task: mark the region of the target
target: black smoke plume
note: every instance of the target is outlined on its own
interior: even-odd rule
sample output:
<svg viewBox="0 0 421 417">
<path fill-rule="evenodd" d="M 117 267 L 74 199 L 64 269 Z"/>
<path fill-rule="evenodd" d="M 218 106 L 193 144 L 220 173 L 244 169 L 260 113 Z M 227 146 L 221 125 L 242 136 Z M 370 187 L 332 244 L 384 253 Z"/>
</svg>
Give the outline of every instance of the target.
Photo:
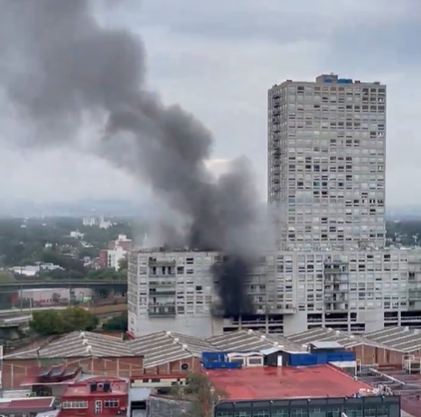
<svg viewBox="0 0 421 417">
<path fill-rule="evenodd" d="M 244 280 L 249 270 L 254 248 L 257 198 L 253 173 L 247 160 L 239 159 L 231 163 L 230 170 L 216 181 L 204 164 L 210 158 L 213 138 L 208 129 L 191 114 L 176 105 L 165 106 L 154 92 L 149 91 L 145 85 L 145 53 L 141 40 L 128 31 L 104 28 L 95 19 L 91 2 L 87 0 L 1 0 L 0 5 L 0 83 L 8 103 L 12 105 L 19 124 L 27 126 L 30 133 L 22 145 L 40 148 L 53 146 L 79 148 L 91 152 L 149 185 L 158 199 L 183 216 L 187 227 L 184 241 L 192 248 L 217 249 L 229 255 L 229 261 L 214 268 L 224 312 L 232 314 L 250 311 L 251 307 L 244 292 Z M 102 132 L 87 143 L 80 138 L 85 126 L 94 126 Z"/>
</svg>

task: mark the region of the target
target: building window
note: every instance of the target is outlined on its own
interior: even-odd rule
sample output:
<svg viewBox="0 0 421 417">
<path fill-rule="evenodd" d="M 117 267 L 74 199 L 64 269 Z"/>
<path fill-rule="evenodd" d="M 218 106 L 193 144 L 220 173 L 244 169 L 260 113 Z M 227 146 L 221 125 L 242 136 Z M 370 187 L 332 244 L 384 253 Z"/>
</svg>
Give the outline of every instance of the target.
<svg viewBox="0 0 421 417">
<path fill-rule="evenodd" d="M 109 399 L 104 401 L 104 407 L 107 408 L 117 408 L 119 405 L 119 400 L 115 399 Z"/>
<path fill-rule="evenodd" d="M 269 411 L 267 410 L 258 410 L 253 412 L 253 417 L 269 417 L 270 415 Z"/>
<path fill-rule="evenodd" d="M 230 358 L 229 362 L 232 363 L 238 363 L 242 365 L 244 365 L 244 358 L 238 357 L 232 357 L 234 358 Z"/>
<path fill-rule="evenodd" d="M 87 409 L 88 407 L 88 401 L 64 401 L 62 404 L 62 408 L 65 409 Z"/>
<path fill-rule="evenodd" d="M 251 415 L 252 414 L 248 411 L 235 411 L 234 413 L 234 417 L 250 417 Z"/>
<path fill-rule="evenodd" d="M 248 358 L 248 365 L 251 366 L 263 366 L 263 358 L 258 357 L 256 358 Z"/>
<path fill-rule="evenodd" d="M 216 417 L 232 417 L 232 412 L 228 411 L 219 411 L 216 413 Z"/>
<path fill-rule="evenodd" d="M 363 411 L 362 407 L 360 407 L 356 406 L 355 408 L 351 406 L 347 407 L 346 408 L 345 413 L 346 413 L 348 417 L 362 417 L 363 415 Z"/>
<path fill-rule="evenodd" d="M 318 407 L 314 408 L 310 408 L 309 411 L 309 417 L 324 417 L 326 416 L 326 412 L 325 410 Z"/>
<path fill-rule="evenodd" d="M 289 410 L 287 409 L 280 409 L 276 410 L 272 410 L 272 417 L 289 417 Z"/>
<path fill-rule="evenodd" d="M 382 405 L 377 407 L 377 416 L 380 417 L 388 417 L 389 415 L 389 410 L 387 406 Z"/>
<path fill-rule="evenodd" d="M 327 411 L 327 417 L 339 417 L 341 414 L 341 409 L 337 408 L 332 408 L 328 410 Z"/>
<path fill-rule="evenodd" d="M 304 408 L 292 408 L 290 412 L 290 417 L 307 417 L 308 415 L 308 409 Z"/>
</svg>

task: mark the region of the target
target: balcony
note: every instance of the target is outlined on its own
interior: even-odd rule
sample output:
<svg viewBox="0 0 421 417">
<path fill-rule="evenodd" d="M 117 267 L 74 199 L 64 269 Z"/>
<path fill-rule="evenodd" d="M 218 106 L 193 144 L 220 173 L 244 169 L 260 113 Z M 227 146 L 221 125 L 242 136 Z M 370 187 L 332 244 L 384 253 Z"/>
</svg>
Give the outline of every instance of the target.
<svg viewBox="0 0 421 417">
<path fill-rule="evenodd" d="M 339 318 L 325 318 L 325 323 L 347 323 L 349 321 L 356 321 L 356 319 L 350 320 L 346 317 L 341 317 Z"/>
<path fill-rule="evenodd" d="M 148 262 L 148 266 L 155 267 L 175 267 L 176 265 L 176 261 L 164 260 L 149 260 Z"/>
<path fill-rule="evenodd" d="M 330 274 L 347 274 L 348 272 L 348 270 L 347 265 L 343 264 L 342 265 L 332 264 L 325 264 L 324 271 L 325 275 Z"/>
<path fill-rule="evenodd" d="M 347 313 L 349 310 L 348 304 L 344 305 L 337 305 L 336 303 L 332 303 L 330 304 L 326 304 L 325 309 L 326 312 L 333 313 Z M 335 322 L 342 322 L 340 321 L 348 322 L 348 321 L 347 317 L 346 319 L 333 319 L 325 320 L 326 323 Z"/>
<path fill-rule="evenodd" d="M 171 308 L 175 307 L 176 303 L 176 301 L 171 299 L 170 300 L 164 301 L 158 301 L 150 300 L 148 304 L 149 307 Z"/>
<path fill-rule="evenodd" d="M 170 279 L 175 280 L 176 276 L 176 274 L 174 273 L 168 274 L 170 273 L 155 272 L 151 272 L 150 270 L 148 277 L 149 275 L 149 279 Z"/>
<path fill-rule="evenodd" d="M 176 284 L 174 280 L 168 280 L 170 281 L 162 280 L 150 280 L 149 283 L 149 287 L 158 287 L 156 288 L 165 287 L 175 287 Z"/>
<path fill-rule="evenodd" d="M 168 307 L 164 309 L 149 309 L 148 312 L 148 316 L 151 317 L 172 317 L 176 316 L 175 306 L 174 308 L 168 308 Z"/>
<path fill-rule="evenodd" d="M 175 296 L 176 292 L 175 288 L 171 289 L 170 288 L 166 289 L 161 289 L 158 291 L 154 291 L 154 289 L 150 289 L 149 292 L 149 296 L 151 297 L 170 296 Z"/>
<path fill-rule="evenodd" d="M 412 301 L 416 301 L 421 300 L 421 288 L 417 287 L 413 287 L 409 286 L 408 291 L 408 299 Z"/>
<path fill-rule="evenodd" d="M 327 285 L 329 286 L 325 286 L 324 291 L 325 294 L 335 294 L 348 293 L 350 290 L 348 286 L 333 285 Z"/>
</svg>

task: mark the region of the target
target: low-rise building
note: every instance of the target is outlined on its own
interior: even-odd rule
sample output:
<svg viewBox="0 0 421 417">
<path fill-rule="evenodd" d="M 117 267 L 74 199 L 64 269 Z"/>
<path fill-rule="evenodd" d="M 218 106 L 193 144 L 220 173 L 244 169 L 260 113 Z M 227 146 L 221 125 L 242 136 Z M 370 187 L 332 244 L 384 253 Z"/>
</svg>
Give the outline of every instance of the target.
<svg viewBox="0 0 421 417">
<path fill-rule="evenodd" d="M 391 350 L 397 350 L 403 352 L 406 356 L 410 355 L 421 356 L 421 330 L 410 328 L 407 326 L 398 326 L 394 327 L 390 327 L 366 334 L 365 337 L 375 343 L 380 343 L 386 346 Z M 403 361 L 395 362 L 396 363 L 400 363 Z"/>
<path fill-rule="evenodd" d="M 72 417 L 76 414 L 85 417 L 93 417 L 99 415 L 104 416 L 127 416 L 129 388 L 127 381 L 117 378 L 93 377 L 68 387 L 62 397 L 61 410 L 59 414 L 60 417 Z"/>
<path fill-rule="evenodd" d="M 400 396 L 384 395 L 380 392 L 374 391 L 372 386 L 353 377 L 330 365 L 320 365 L 308 367 L 250 367 L 242 369 L 226 369 L 208 370 L 207 373 L 213 385 L 227 394 L 227 398 L 223 399 L 215 405 L 215 417 L 232 417 L 236 416 L 249 417 L 253 416 L 272 417 L 323 416 L 336 417 L 346 416 L 389 417 L 400 417 Z"/>
<path fill-rule="evenodd" d="M 402 363 L 403 358 L 406 354 L 406 352 L 390 345 L 391 344 L 383 343 L 384 339 L 378 341 L 368 335 L 356 335 L 346 332 L 329 328 L 316 328 L 294 334 L 288 337 L 288 340 L 297 344 L 306 346 L 313 342 L 333 341 L 339 343 L 342 347 L 355 353 L 357 361 L 362 365 L 377 364 L 383 365 L 392 364 L 398 364 Z"/>
<path fill-rule="evenodd" d="M 4 356 L 2 364 L 2 387 L 18 387 L 29 376 L 33 376 L 34 369 L 50 367 L 54 364 L 79 368 L 85 373 L 109 377 L 124 377 L 128 378 L 132 375 L 143 374 L 143 356 L 135 354 L 122 339 L 91 332 L 73 332 L 48 342 L 42 346 L 34 349 L 11 354 Z"/>
<path fill-rule="evenodd" d="M 402 364 L 408 352 L 378 341 L 374 341 L 367 337 L 330 329 L 320 328 L 310 330 L 286 337 L 274 334 L 266 334 L 251 330 L 242 330 L 205 338 L 176 332 L 166 331 L 155 332 L 130 340 L 97 333 L 85 332 L 75 332 L 56 338 L 48 338 L 43 345 L 32 346 L 4 355 L 2 367 L 2 383 L 4 388 L 43 386 L 50 386 L 50 377 L 58 378 L 69 374 L 70 369 L 79 370 L 82 375 L 91 374 L 107 377 L 129 378 L 133 380 L 148 380 L 144 387 L 150 387 L 149 381 L 160 375 L 167 375 L 167 379 L 176 378 L 201 369 L 204 352 L 222 352 L 228 355 L 231 360 L 244 365 L 254 363 L 258 365 L 277 362 L 276 352 L 284 352 L 287 356 L 292 352 L 308 352 L 311 345 L 325 343 L 334 344 L 343 351 L 352 352 L 355 357 L 352 366 L 354 370 L 365 366 Z M 290 363 L 284 356 L 280 362 L 284 366 Z M 51 390 L 51 395 L 56 396 L 60 393 Z M 262 356 L 271 355 L 263 361 Z M 77 382 L 78 378 L 71 382 Z M 63 382 L 63 386 L 69 385 Z"/>
</svg>

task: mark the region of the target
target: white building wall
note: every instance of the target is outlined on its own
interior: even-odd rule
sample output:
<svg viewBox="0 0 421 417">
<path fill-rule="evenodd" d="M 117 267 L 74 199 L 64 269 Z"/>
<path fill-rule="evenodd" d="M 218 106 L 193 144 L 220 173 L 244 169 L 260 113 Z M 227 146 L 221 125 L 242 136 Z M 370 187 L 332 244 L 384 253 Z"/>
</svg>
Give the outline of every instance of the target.
<svg viewBox="0 0 421 417">
<path fill-rule="evenodd" d="M 119 268 L 119 261 L 127 256 L 127 251 L 122 248 L 123 247 L 115 246 L 117 247 L 113 250 L 108 250 L 107 253 L 107 262 L 108 268 L 113 268 L 116 270 L 120 269 Z"/>
<path fill-rule="evenodd" d="M 276 223 L 279 230 L 279 245 L 284 248 L 355 248 L 368 246 L 383 247 L 385 242 L 385 185 L 386 121 L 386 86 L 376 82 L 353 82 L 331 74 L 318 76 L 315 82 L 300 82 L 289 80 L 274 86 L 268 91 L 268 202 L 276 208 Z"/>
<path fill-rule="evenodd" d="M 143 250 L 139 252 L 131 252 L 129 256 L 128 289 L 129 331 L 136 335 L 140 335 L 156 331 L 167 330 L 203 336 L 222 333 L 222 321 L 212 317 L 211 310 L 212 306 L 217 300 L 210 268 L 218 254 L 210 252 L 192 252 L 186 251 L 170 252 L 148 251 Z"/>
<path fill-rule="evenodd" d="M 131 331 L 136 334 L 145 334 L 149 329 L 179 331 L 181 325 L 190 334 L 218 334 L 224 329 L 249 328 L 269 332 L 290 334 L 310 328 L 322 326 L 355 332 L 371 331 L 382 328 L 387 323 L 408 325 L 407 320 L 417 323 L 414 318 L 404 318 L 415 308 L 410 299 L 415 287 L 421 286 L 421 274 L 409 281 L 409 270 L 418 268 L 421 272 L 421 250 L 404 250 L 391 248 L 380 250 L 292 251 L 279 250 L 260 257 L 253 274 L 245 280 L 246 290 L 252 298 L 257 311 L 256 317 L 240 318 L 227 318 L 222 321 L 211 320 L 211 306 L 217 301 L 209 268 L 218 255 L 214 253 L 190 252 L 143 252 L 130 254 L 129 273 L 129 306 Z M 172 266 L 173 275 L 152 273 L 160 265 Z"/>
</svg>

